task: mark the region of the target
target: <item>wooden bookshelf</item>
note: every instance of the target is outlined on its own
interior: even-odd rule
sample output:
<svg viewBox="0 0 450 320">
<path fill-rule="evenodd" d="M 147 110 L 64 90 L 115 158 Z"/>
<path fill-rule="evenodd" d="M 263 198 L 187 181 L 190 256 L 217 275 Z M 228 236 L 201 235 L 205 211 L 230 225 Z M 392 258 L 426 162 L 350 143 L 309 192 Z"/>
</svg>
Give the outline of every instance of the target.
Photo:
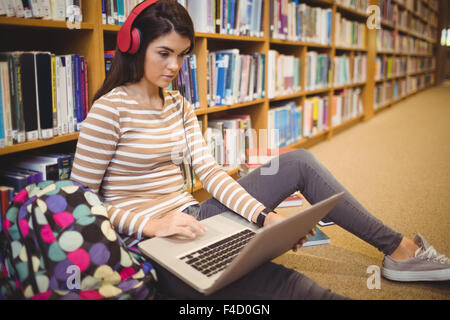
<svg viewBox="0 0 450 320">
<path fill-rule="evenodd" d="M 435 58 L 437 53 L 436 43 L 438 43 L 437 16 L 435 9 L 430 6 L 428 1 L 421 1 L 417 2 L 418 8 L 422 12 L 416 12 L 407 5 L 409 1 L 394 0 L 390 2 L 392 7 L 396 6 L 397 14 L 397 21 L 388 21 L 386 17 L 382 17 L 381 28 L 388 31 L 416 42 L 421 41 L 427 46 L 426 52 L 410 50 L 404 51 L 400 51 L 395 48 L 374 48 L 375 56 L 388 59 L 400 57 L 407 60 L 407 69 L 400 74 L 388 75 L 376 80 L 374 84 L 380 88 L 390 87 L 390 91 L 381 104 L 377 106 L 373 102 L 372 107 L 374 113 L 377 113 L 410 96 L 426 88 L 435 84 L 436 64 Z M 429 68 L 425 66 L 423 70 L 418 70 L 410 71 L 410 65 L 418 60 L 427 61 L 432 63 L 433 67 Z M 399 91 L 397 97 L 394 96 L 394 87 L 397 83 L 397 90 L 404 82 L 407 90 L 401 95 Z M 423 24 L 425 30 L 432 33 L 426 36 L 414 29 Z M 401 15 L 407 18 L 407 25 L 400 25 Z M 426 19 L 424 15 L 428 16 L 433 15 L 437 19 Z M 413 84 L 420 81 L 421 85 L 416 88 Z M 378 1 L 372 0 L 372 4 L 376 4 Z"/>
<path fill-rule="evenodd" d="M 290 146 L 296 148 L 307 148 L 336 134 L 360 122 L 370 120 L 376 113 L 374 107 L 374 89 L 377 84 L 391 82 L 416 77 L 433 77 L 436 68 L 430 68 L 376 81 L 374 80 L 376 55 L 399 56 L 432 59 L 435 55 L 438 35 L 431 36 L 423 35 L 412 28 L 406 28 L 389 21 L 382 20 L 381 27 L 392 31 L 427 43 L 430 49 L 426 52 L 399 52 L 384 50 L 377 51 L 377 30 L 366 30 L 366 42 L 364 48 L 352 48 L 334 45 L 335 16 L 338 11 L 346 19 L 362 23 L 367 20 L 369 14 L 342 5 L 333 0 L 305 0 L 308 5 L 332 9 L 332 33 L 330 46 L 308 42 L 271 39 L 269 26 L 270 12 L 269 4 L 264 6 L 264 37 L 255 37 L 202 33 L 196 33 L 196 43 L 194 52 L 197 56 L 199 81 L 200 108 L 196 110 L 196 114 L 203 123 L 203 130 L 207 127 L 208 119 L 224 116 L 229 113 L 238 114 L 250 114 L 253 127 L 257 130 L 267 128 L 269 108 L 272 102 L 293 100 L 300 104 L 307 98 L 315 95 L 328 96 L 330 101 L 335 91 L 357 87 L 361 89 L 364 113 L 333 128 L 329 122 L 328 129 L 311 138 L 303 138 Z M 272 47 L 281 53 L 297 56 L 302 59 L 302 70 L 304 70 L 307 52 L 313 50 L 328 54 L 332 59 L 339 54 L 347 53 L 352 59 L 357 53 L 367 54 L 367 81 L 325 88 L 309 91 L 305 90 L 304 71 L 302 77 L 302 91 L 268 99 L 267 82 L 268 77 L 267 60 L 265 74 L 265 98 L 227 106 L 208 107 L 206 98 L 207 90 L 207 52 L 222 49 L 237 48 L 246 53 L 257 52 L 267 54 Z M 105 68 L 104 51 L 115 49 L 115 39 L 120 27 L 113 25 L 103 25 L 101 14 L 101 0 L 84 1 L 82 9 L 84 20 L 79 29 L 69 29 L 65 22 L 46 20 L 0 17 L 0 32 L 6 36 L 6 41 L 0 42 L 0 51 L 31 50 L 51 51 L 57 54 L 77 53 L 86 57 L 88 66 L 89 105 L 91 105 L 94 94 L 101 85 L 105 77 Z M 0 161 L 2 156 L 77 140 L 77 133 L 42 141 L 33 141 L 0 149 Z M 397 6 L 399 11 L 407 12 L 409 21 L 414 24 L 415 19 L 429 29 L 437 28 L 437 21 L 427 19 L 398 0 L 392 0 L 392 4 Z M 404 95 L 394 100 L 392 96 L 378 111 L 434 84 L 434 80 L 427 85 Z M 438 9 L 427 0 L 420 0 L 427 13 L 437 15 Z M 369 0 L 369 4 L 378 5 L 378 0 Z M 237 171 L 229 171 L 234 176 Z M 196 193 L 202 191 L 197 187 Z"/>
</svg>

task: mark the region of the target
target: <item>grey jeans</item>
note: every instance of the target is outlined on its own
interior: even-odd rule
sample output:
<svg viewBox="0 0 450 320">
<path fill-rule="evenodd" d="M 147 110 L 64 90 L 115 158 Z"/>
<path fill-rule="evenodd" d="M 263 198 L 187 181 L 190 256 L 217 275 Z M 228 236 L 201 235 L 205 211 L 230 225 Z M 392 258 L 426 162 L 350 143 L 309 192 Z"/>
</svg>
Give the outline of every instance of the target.
<svg viewBox="0 0 450 320">
<path fill-rule="evenodd" d="M 388 227 L 362 207 L 358 202 L 308 150 L 298 149 L 281 155 L 276 159 L 255 170 L 238 181 L 250 194 L 267 207 L 274 208 L 289 195 L 299 190 L 312 205 L 334 194 L 344 191 L 345 196 L 329 213 L 326 218 L 374 246 L 387 255 L 391 254 L 399 245 L 403 236 Z M 155 263 L 159 280 L 159 290 L 173 297 L 183 299 L 252 299 L 257 300 L 284 299 L 344 299 L 346 298 L 320 286 L 312 280 L 299 272 L 271 262 L 267 262 L 245 276 L 210 296 L 205 297 L 159 266 Z M 213 216 L 229 209 L 215 199 L 211 198 L 202 203 L 200 207 L 193 206 L 184 211 L 193 215 L 200 220 Z M 278 161 L 278 170 L 273 174 L 261 174 L 261 170 L 268 170 L 277 167 L 273 161 Z"/>
</svg>

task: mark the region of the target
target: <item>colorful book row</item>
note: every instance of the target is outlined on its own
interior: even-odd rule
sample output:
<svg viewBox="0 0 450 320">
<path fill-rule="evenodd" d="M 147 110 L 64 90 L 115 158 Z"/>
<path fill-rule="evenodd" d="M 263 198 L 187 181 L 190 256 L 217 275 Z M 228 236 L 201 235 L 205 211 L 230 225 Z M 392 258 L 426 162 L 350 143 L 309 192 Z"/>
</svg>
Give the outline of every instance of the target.
<svg viewBox="0 0 450 320">
<path fill-rule="evenodd" d="M 350 88 L 345 90 L 336 91 L 336 94 L 332 96 L 331 107 L 331 125 L 336 126 L 341 124 L 344 122 L 357 117 L 363 114 L 363 110 L 361 94 L 361 88 Z"/>
<path fill-rule="evenodd" d="M 268 138 L 268 144 L 269 148 L 282 148 L 301 140 L 302 136 L 302 107 L 292 100 L 287 102 L 278 102 L 272 103 L 268 113 L 268 128 L 267 132 Z"/>
<path fill-rule="evenodd" d="M 245 102 L 265 97 L 265 54 L 260 53 L 246 54 L 241 54 L 239 49 L 230 49 L 228 50 L 222 50 L 208 53 L 207 70 L 207 92 L 208 106 L 228 105 Z"/>
<path fill-rule="evenodd" d="M 322 54 L 314 51 L 307 52 L 305 71 L 306 75 L 305 85 L 307 91 L 327 88 L 331 86 L 331 78 L 332 62 L 330 56 L 326 54 Z"/>
<path fill-rule="evenodd" d="M 103 24 L 119 25 L 121 26 L 129 15 L 132 9 L 138 4 L 145 0 L 102 0 L 102 20 Z"/>
<path fill-rule="evenodd" d="M 235 116 L 229 116 L 225 118 L 215 119 L 208 119 L 208 126 L 205 132 L 205 139 L 210 149 L 212 155 L 218 164 L 226 168 L 234 168 L 248 161 L 248 151 L 256 149 L 256 131 L 252 129 L 251 119 L 249 115 L 239 115 Z"/>
<path fill-rule="evenodd" d="M 67 55 L 55 55 L 49 52 L 11 52 L 0 54 L 1 85 L 0 98 L 0 146 L 2 147 L 24 142 L 51 138 L 55 136 L 80 131 L 82 121 L 86 118 L 88 107 L 88 88 L 87 63 L 84 57 L 77 54 Z"/>
<path fill-rule="evenodd" d="M 269 23 L 270 29 L 270 37 L 274 39 L 278 39 L 294 41 L 301 41 L 318 43 L 324 45 L 331 45 L 331 39 L 332 12 L 331 8 L 312 7 L 304 3 L 301 3 L 297 0 L 270 0 L 270 19 Z"/>
<path fill-rule="evenodd" d="M 340 12 L 336 12 L 335 19 L 335 37 L 334 41 L 336 46 L 352 48 L 364 49 L 366 45 L 366 24 L 355 21 L 351 21 L 342 17 Z"/>
<path fill-rule="evenodd" d="M 83 20 L 81 7 L 82 3 L 82 0 L 0 0 L 0 15 L 6 15 L 7 17 L 30 18 L 35 18 L 39 19 L 61 21 L 70 20 L 73 22 L 82 22 Z"/>
<path fill-rule="evenodd" d="M 185 0 L 185 5 L 192 18 L 196 32 L 211 33 L 246 36 L 263 37 L 264 33 L 263 27 L 264 7 L 267 1 L 261 0 Z"/>
<path fill-rule="evenodd" d="M 193 105 L 194 109 L 200 108 L 199 96 L 198 81 L 197 60 L 196 55 L 186 55 L 184 59 L 182 67 L 178 73 L 177 79 L 172 82 L 168 89 L 179 90 L 184 97 Z"/>
<path fill-rule="evenodd" d="M 273 98 L 281 95 L 285 95 L 299 92 L 302 88 L 302 73 L 301 58 L 290 55 L 285 55 L 280 53 L 275 50 L 269 50 L 268 55 L 268 97 Z"/>
</svg>

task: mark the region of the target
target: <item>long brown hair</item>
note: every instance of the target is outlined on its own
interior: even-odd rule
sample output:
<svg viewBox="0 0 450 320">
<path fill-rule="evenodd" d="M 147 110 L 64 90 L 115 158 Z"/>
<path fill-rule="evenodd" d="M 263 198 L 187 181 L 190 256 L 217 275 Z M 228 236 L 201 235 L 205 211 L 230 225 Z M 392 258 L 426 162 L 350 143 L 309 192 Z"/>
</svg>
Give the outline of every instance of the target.
<svg viewBox="0 0 450 320">
<path fill-rule="evenodd" d="M 144 66 L 146 49 L 150 42 L 161 36 L 175 31 L 180 35 L 189 38 L 191 42 L 190 52 L 193 51 L 195 35 L 193 23 L 186 9 L 175 0 L 159 0 L 154 4 L 145 9 L 135 20 L 133 26 L 138 28 L 141 32 L 142 40 L 141 45 L 137 53 L 132 55 L 122 52 L 116 48 L 110 69 L 102 85 L 93 97 L 95 101 L 113 89 L 126 83 L 134 83 L 140 81 L 144 74 Z"/>
</svg>

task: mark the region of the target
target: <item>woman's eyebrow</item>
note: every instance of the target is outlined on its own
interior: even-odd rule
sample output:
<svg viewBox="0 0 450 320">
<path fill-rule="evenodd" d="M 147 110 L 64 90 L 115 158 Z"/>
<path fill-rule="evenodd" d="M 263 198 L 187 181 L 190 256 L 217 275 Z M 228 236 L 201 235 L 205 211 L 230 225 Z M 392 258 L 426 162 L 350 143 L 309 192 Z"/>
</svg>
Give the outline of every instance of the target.
<svg viewBox="0 0 450 320">
<path fill-rule="evenodd" d="M 169 51 L 173 53 L 175 52 L 174 50 L 168 47 L 164 46 L 161 46 L 157 48 L 162 49 Z M 184 53 L 185 53 L 189 51 L 190 47 L 186 48 L 186 49 L 181 52 Z"/>
</svg>

